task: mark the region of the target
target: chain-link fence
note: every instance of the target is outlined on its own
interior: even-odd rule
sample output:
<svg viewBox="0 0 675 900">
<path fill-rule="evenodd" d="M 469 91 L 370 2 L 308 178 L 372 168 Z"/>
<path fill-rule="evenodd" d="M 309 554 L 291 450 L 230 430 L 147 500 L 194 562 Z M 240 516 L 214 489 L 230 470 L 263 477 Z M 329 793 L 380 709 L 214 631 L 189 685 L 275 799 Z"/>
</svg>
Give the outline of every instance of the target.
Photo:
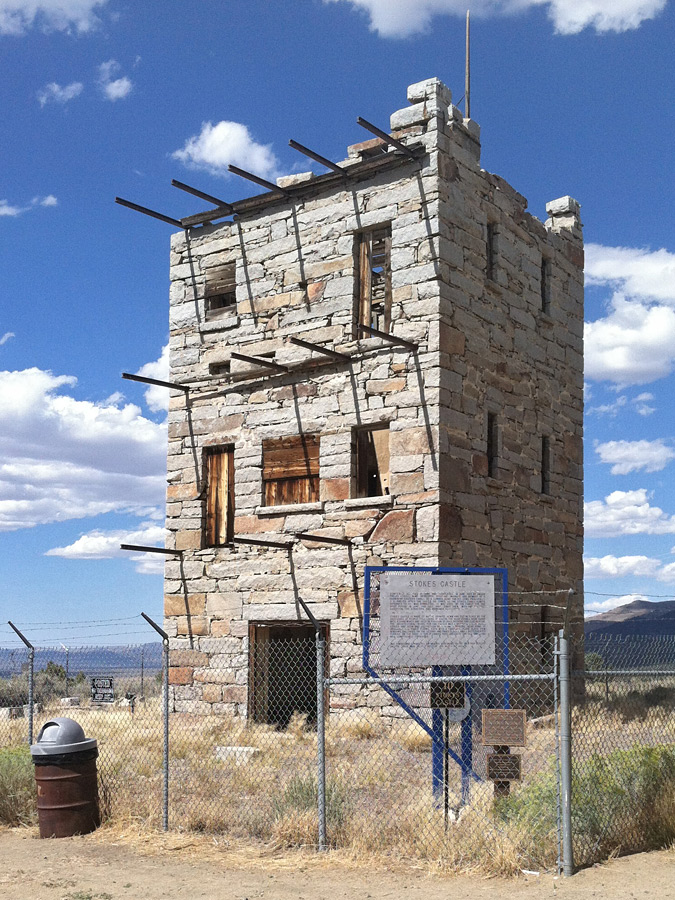
<svg viewBox="0 0 675 900">
<path fill-rule="evenodd" d="M 586 865 L 616 853 L 632 852 L 667 845 L 675 839 L 675 636 L 624 636 L 591 634 L 586 637 L 584 649 L 585 670 L 572 673 L 575 701 L 572 712 L 572 825 L 575 860 L 578 865 Z"/>
<path fill-rule="evenodd" d="M 502 871 L 560 865 L 564 820 L 564 729 L 557 639 L 499 627 L 499 602 L 493 656 L 485 658 L 485 642 L 477 639 L 465 665 L 428 665 L 411 638 L 407 665 L 371 604 L 355 657 L 341 658 L 337 629 L 332 642 L 329 622 L 319 626 L 318 641 L 307 627 L 289 631 L 273 624 L 256 627 L 241 659 L 204 657 L 199 650 L 181 650 L 177 663 L 191 663 L 193 694 L 162 689 L 164 657 L 161 644 L 126 647 L 35 648 L 33 664 L 34 735 L 48 718 L 63 714 L 78 721 L 99 746 L 99 772 L 104 812 L 115 817 L 270 842 L 277 846 L 340 847 L 357 854 L 385 853 L 430 860 L 456 868 L 480 866 Z M 662 846 L 675 839 L 675 638 L 590 637 L 572 658 L 585 660 L 585 669 L 572 672 L 570 817 L 575 864 L 586 865 L 616 853 Z M 0 651 L 0 747 L 25 746 L 28 740 L 30 650 Z M 440 640 L 430 650 L 442 659 L 446 642 Z M 168 766 L 163 764 L 168 730 Z"/>
</svg>

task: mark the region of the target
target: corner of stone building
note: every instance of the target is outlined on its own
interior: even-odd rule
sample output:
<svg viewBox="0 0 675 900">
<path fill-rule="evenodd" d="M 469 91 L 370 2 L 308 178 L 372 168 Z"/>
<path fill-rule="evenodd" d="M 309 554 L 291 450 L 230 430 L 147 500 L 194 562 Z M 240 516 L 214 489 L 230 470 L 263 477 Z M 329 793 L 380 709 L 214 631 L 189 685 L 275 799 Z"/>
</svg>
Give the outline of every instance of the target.
<svg viewBox="0 0 675 900">
<path fill-rule="evenodd" d="M 546 204 L 546 211 L 549 217 L 545 222 L 545 226 L 548 231 L 555 233 L 563 231 L 570 232 L 572 236 L 582 238 L 582 224 L 580 216 L 580 204 L 572 196 L 567 195 Z"/>
</svg>

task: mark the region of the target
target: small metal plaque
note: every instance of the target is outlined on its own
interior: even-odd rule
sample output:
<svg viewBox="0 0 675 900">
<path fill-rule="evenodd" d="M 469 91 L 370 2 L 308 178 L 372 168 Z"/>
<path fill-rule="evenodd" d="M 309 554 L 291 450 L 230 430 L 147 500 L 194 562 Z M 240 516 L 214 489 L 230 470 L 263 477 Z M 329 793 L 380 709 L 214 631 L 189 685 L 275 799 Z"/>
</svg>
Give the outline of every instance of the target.
<svg viewBox="0 0 675 900">
<path fill-rule="evenodd" d="M 494 781 L 516 781 L 521 779 L 521 755 L 501 754 L 487 754 L 487 778 Z"/>
<path fill-rule="evenodd" d="M 432 682 L 430 686 L 430 707 L 440 709 L 463 709 L 465 705 L 465 687 L 463 682 Z"/>
<path fill-rule="evenodd" d="M 91 701 L 94 703 L 113 703 L 115 698 L 114 695 L 114 680 L 112 676 L 97 676 L 91 678 Z"/>
<path fill-rule="evenodd" d="M 525 733 L 526 714 L 524 709 L 483 709 L 482 714 L 482 741 L 484 745 L 503 746 L 526 746 Z"/>
</svg>

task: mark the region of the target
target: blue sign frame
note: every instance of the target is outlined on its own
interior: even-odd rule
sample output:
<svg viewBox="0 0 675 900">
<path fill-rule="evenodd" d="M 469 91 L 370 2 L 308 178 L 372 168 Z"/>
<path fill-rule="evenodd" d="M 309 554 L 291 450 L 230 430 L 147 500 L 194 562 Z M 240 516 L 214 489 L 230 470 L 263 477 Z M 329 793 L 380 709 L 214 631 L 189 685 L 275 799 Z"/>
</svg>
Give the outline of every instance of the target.
<svg viewBox="0 0 675 900">
<path fill-rule="evenodd" d="M 461 721 L 461 748 L 459 756 L 445 742 L 442 710 L 433 708 L 431 726 L 394 690 L 374 668 L 370 663 L 371 640 L 371 574 L 396 571 L 401 572 L 436 574 L 474 574 L 495 576 L 495 601 L 501 593 L 501 623 L 494 622 L 502 626 L 502 674 L 504 678 L 504 707 L 510 708 L 510 689 L 508 678 L 510 672 L 508 614 L 508 571 L 502 568 L 367 566 L 365 566 L 362 666 L 364 671 L 379 682 L 381 688 L 432 738 L 432 788 L 434 797 L 440 798 L 444 785 L 444 760 L 446 755 L 460 767 L 462 780 L 462 805 L 468 801 L 470 780 L 482 781 L 473 768 L 472 712 Z M 466 696 L 470 705 L 472 689 L 470 681 L 466 686 Z M 443 675 L 442 667 L 433 666 L 432 676 Z M 461 668 L 461 675 L 471 675 L 471 666 Z"/>
</svg>

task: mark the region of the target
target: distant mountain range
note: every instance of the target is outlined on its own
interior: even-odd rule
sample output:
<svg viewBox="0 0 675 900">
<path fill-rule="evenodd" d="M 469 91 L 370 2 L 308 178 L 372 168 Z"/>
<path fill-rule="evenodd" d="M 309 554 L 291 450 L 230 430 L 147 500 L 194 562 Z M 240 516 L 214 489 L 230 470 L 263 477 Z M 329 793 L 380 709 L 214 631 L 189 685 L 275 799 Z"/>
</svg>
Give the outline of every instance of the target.
<svg viewBox="0 0 675 900">
<path fill-rule="evenodd" d="M 585 621 L 585 634 L 587 638 L 598 638 L 606 636 L 619 636 L 623 637 L 675 635 L 675 600 L 659 601 L 637 600 L 603 613 L 593 616 Z"/>
<path fill-rule="evenodd" d="M 142 665 L 145 673 L 160 671 L 162 663 L 162 642 L 152 642 L 140 645 L 128 646 L 109 646 L 74 648 L 69 650 L 67 659 L 69 674 L 73 679 L 80 671 L 87 675 L 109 675 L 139 673 Z M 25 648 L 4 649 L 0 648 L 0 677 L 7 678 L 25 671 L 28 660 L 28 652 Z M 34 668 L 36 672 L 45 669 L 48 663 L 52 662 L 66 669 L 66 651 L 61 648 L 35 648 Z"/>
</svg>

